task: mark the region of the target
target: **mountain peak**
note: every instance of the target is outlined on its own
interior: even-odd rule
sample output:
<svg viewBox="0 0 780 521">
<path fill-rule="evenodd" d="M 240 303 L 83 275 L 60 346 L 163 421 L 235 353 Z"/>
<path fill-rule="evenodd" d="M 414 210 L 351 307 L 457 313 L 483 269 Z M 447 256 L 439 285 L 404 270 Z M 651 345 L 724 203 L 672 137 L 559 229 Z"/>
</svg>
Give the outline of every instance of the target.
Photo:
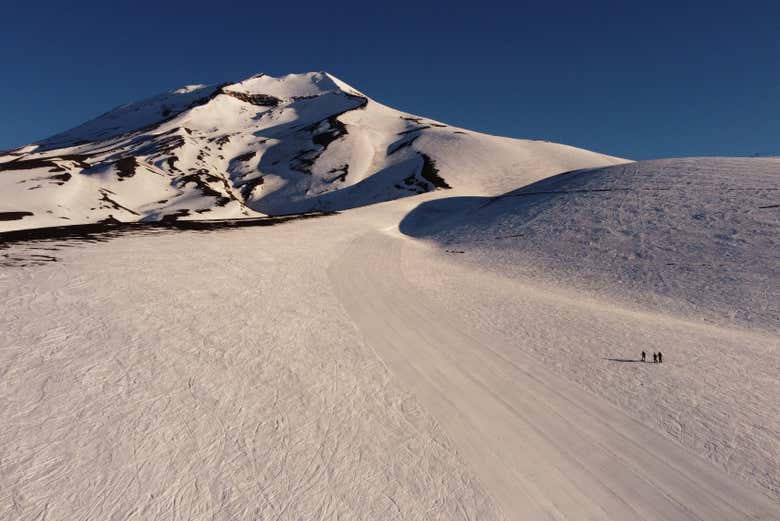
<svg viewBox="0 0 780 521">
<path fill-rule="evenodd" d="M 66 132 L 0 156 L 0 190 L 11 194 L 0 211 L 24 220 L 6 223 L 0 229 L 95 222 L 109 218 L 120 221 L 225 218 L 322 210 L 341 210 L 440 189 L 466 189 L 474 193 L 500 193 L 523 182 L 572 169 L 615 163 L 616 159 L 560 145 L 509 139 L 468 132 L 426 118 L 410 115 L 376 103 L 332 74 L 320 71 L 274 77 L 259 73 L 239 82 L 214 85 L 190 85 L 119 107 Z"/>
<path fill-rule="evenodd" d="M 184 86 L 143 100 L 122 105 L 78 126 L 35 143 L 39 152 L 97 141 L 104 140 L 159 124 L 189 109 L 206 103 L 219 94 L 227 94 L 245 100 L 265 100 L 270 103 L 277 104 L 283 100 L 290 101 L 303 98 L 309 98 L 330 94 L 343 94 L 367 98 L 364 94 L 329 73 L 320 71 L 290 74 L 279 77 L 275 77 L 259 73 L 239 82 L 208 85 L 197 84 Z"/>
<path fill-rule="evenodd" d="M 232 91 L 244 92 L 250 94 L 261 94 L 283 99 L 291 99 L 316 96 L 328 93 L 341 92 L 366 97 L 356 89 L 327 72 L 320 71 L 316 72 L 296 73 L 278 77 L 270 76 L 262 73 L 256 74 L 238 83 L 227 85 L 226 88 Z"/>
</svg>

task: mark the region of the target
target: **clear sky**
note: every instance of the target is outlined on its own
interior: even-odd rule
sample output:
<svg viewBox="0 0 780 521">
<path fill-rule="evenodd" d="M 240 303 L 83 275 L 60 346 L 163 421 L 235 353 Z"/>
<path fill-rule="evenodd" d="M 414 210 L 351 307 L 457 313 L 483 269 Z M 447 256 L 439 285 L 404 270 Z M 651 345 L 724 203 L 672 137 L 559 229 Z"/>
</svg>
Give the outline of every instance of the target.
<svg viewBox="0 0 780 521">
<path fill-rule="evenodd" d="M 173 2 L 114 1 L 84 2 L 10 0 L 0 9 L 0 150 L 15 147 L 79 124 L 115 106 L 189 84 L 237 81 L 260 71 L 273 75 L 318 70 L 330 72 L 384 104 L 460 126 L 493 134 L 556 141 L 634 159 L 695 155 L 780 154 L 780 2 L 705 2 L 558 2 L 551 0 L 528 2 L 453 1 L 449 2 L 402 1 L 232 2 L 225 0 Z"/>
</svg>

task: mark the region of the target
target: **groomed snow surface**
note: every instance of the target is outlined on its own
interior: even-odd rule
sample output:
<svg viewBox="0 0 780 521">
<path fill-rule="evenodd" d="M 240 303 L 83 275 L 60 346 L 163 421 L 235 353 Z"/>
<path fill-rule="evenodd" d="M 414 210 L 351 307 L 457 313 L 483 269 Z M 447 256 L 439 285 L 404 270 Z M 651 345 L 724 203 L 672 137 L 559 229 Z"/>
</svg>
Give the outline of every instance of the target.
<svg viewBox="0 0 780 521">
<path fill-rule="evenodd" d="M 61 519 L 331 519 L 706 520 L 780 520 L 780 340 L 778 322 L 780 162 L 772 159 L 690 159 L 634 163 L 540 179 L 565 171 L 526 164 L 514 178 L 495 174 L 498 191 L 442 190 L 323 217 L 265 228 L 130 235 L 99 243 L 50 242 L 9 244 L 0 253 L 0 519 Z M 663 351 L 664 364 L 639 363 L 641 352 Z"/>
</svg>

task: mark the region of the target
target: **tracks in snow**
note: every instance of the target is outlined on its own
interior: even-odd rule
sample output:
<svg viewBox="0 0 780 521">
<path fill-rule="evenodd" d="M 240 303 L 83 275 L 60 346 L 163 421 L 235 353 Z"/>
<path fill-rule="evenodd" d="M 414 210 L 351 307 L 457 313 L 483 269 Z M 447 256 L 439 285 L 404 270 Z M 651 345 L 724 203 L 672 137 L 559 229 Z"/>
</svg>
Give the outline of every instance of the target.
<svg viewBox="0 0 780 521">
<path fill-rule="evenodd" d="M 374 231 L 355 240 L 328 271 L 339 299 L 358 326 L 366 342 L 373 347 L 395 375 L 441 423 L 454 445 L 511 519 L 575 519 L 692 520 L 779 519 L 780 505 L 632 418 L 610 404 L 557 377 L 513 346 L 511 340 L 477 331 L 456 318 L 439 311 L 433 302 L 406 280 L 401 270 L 402 241 Z"/>
</svg>

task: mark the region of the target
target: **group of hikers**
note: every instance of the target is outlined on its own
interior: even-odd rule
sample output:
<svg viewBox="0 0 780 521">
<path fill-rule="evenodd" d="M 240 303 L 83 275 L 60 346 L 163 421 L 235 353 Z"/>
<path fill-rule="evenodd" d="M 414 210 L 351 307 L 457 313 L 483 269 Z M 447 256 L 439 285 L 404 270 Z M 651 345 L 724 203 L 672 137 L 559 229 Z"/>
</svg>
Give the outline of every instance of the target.
<svg viewBox="0 0 780 521">
<path fill-rule="evenodd" d="M 661 352 L 660 351 L 657 353 L 653 352 L 653 363 L 662 363 L 663 356 Z M 641 360 L 642 362 L 646 362 L 646 355 L 645 351 L 641 351 Z"/>
</svg>

